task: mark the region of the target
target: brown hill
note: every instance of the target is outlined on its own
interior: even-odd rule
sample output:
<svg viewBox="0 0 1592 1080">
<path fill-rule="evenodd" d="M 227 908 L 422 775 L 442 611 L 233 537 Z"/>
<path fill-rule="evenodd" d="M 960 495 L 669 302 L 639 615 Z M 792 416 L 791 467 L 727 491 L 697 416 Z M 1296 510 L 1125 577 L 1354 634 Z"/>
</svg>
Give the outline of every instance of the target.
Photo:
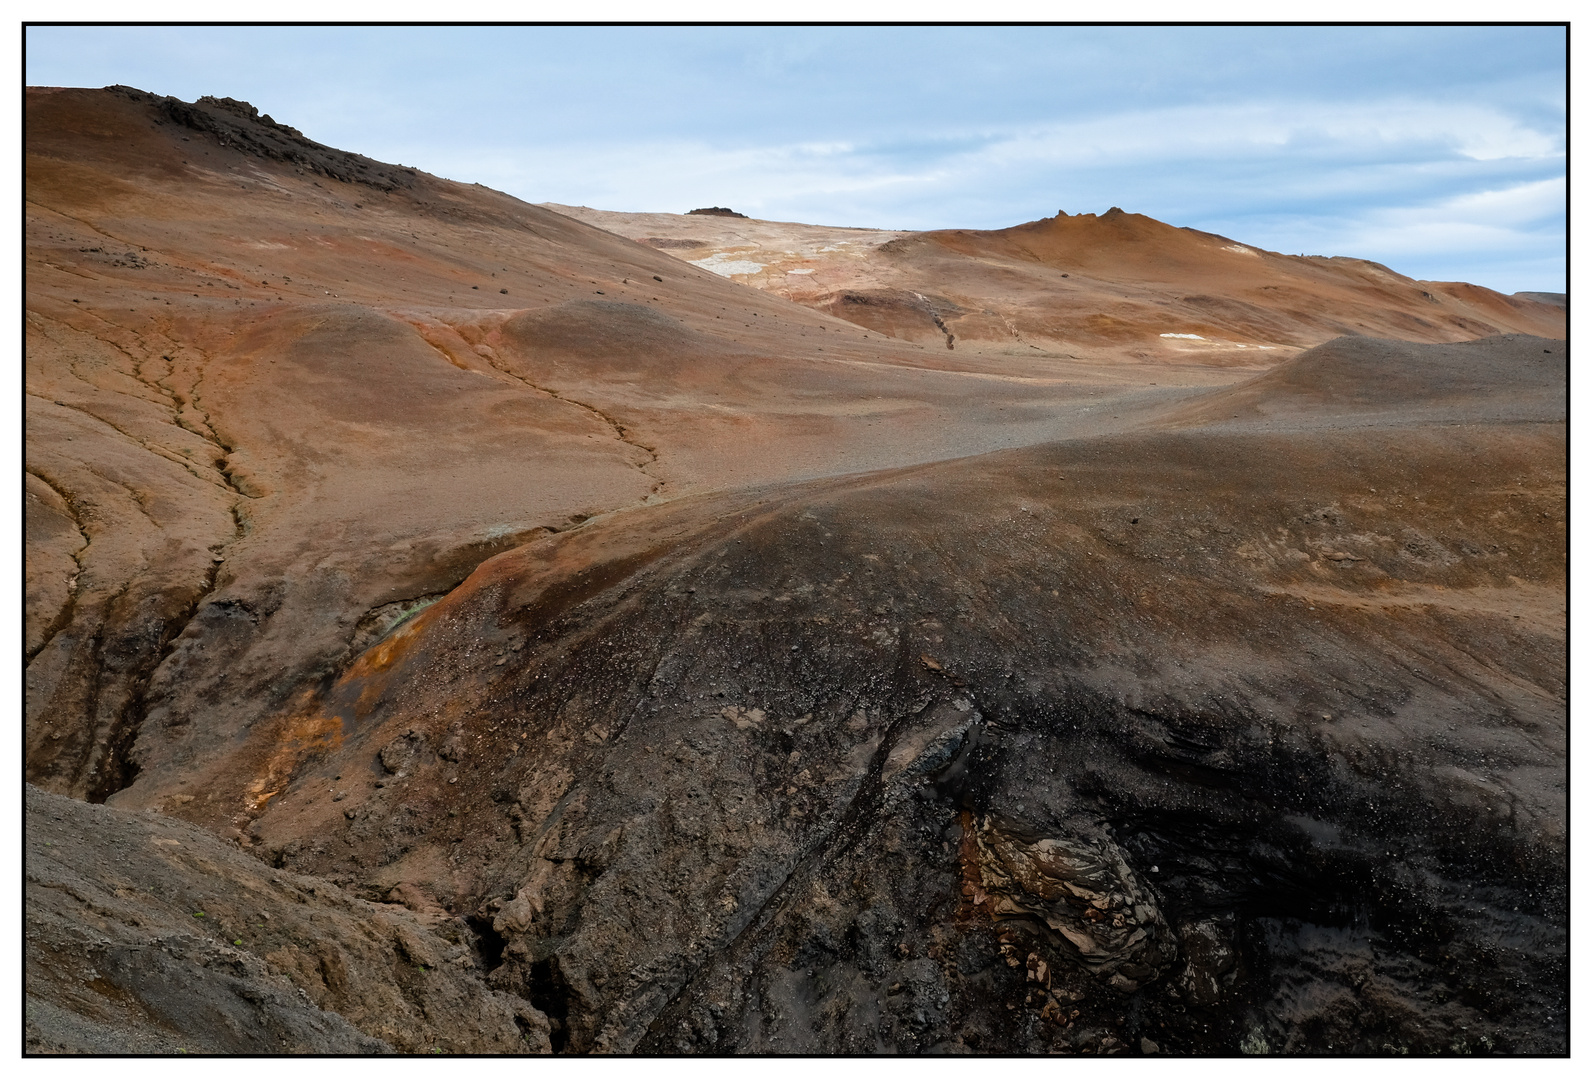
<svg viewBox="0 0 1592 1080">
<path fill-rule="evenodd" d="M 940 459 L 1113 423 L 1106 403 L 1147 393 L 1090 363 L 981 362 L 893 342 L 499 193 L 334 151 L 226 99 L 189 104 L 116 88 L 27 92 L 27 140 L 27 777 L 52 789 L 101 798 L 130 784 L 139 766 L 128 754 L 137 732 L 218 747 L 348 660 L 371 627 L 454 586 L 484 557 L 615 508 L 702 489 Z M 1211 376 L 1168 369 L 1150 398 Z M 190 647 L 207 660 L 186 673 Z"/>
<path fill-rule="evenodd" d="M 1264 367 L 1340 335 L 1353 334 L 1432 343 L 1467 340 L 1500 333 L 1564 336 L 1564 306 L 1526 293 L 1511 297 L 1465 283 L 1418 282 L 1368 260 L 1283 255 L 1113 208 L 1104 214 L 1062 215 L 997 231 L 953 230 L 913 233 L 839 229 L 761 221 L 715 225 L 678 215 L 628 214 L 555 205 L 563 212 L 755 286 L 900 339 L 1004 356 L 1090 356 L 1117 361 L 1197 363 Z"/>
<path fill-rule="evenodd" d="M 886 337 L 503 194 L 341 153 L 226 98 L 189 104 L 117 88 L 27 93 L 26 771 L 29 794 L 28 1048 L 252 1051 L 406 1049 L 594 1051 L 1561 1052 L 1566 1046 L 1565 345 L 1516 335 L 1445 346 L 1359 338 L 1322 345 L 1285 364 L 1222 367 L 1178 344 L 1058 352 L 1008 344 L 950 350 Z M 950 328 L 979 325 L 939 299 L 975 287 L 1030 314 L 1047 287 L 1086 278 L 1109 319 L 1165 307 L 1166 283 L 1091 279 L 1090 230 L 1174 243 L 1160 224 L 1127 216 L 990 233 L 894 237 L 825 256 L 861 275 L 946 274 L 920 302 Z M 1353 291 L 1353 269 L 1284 263 L 1320 296 L 1361 297 L 1363 317 L 1396 320 L 1404 286 Z M 1176 229 L 1178 274 L 1249 257 Z M 733 228 L 774 243 L 783 225 L 697 215 L 691 229 Z M 1283 304 L 1265 317 L 1306 328 Z"/>
<path fill-rule="evenodd" d="M 1158 423 L 1205 425 L 1265 421 L 1267 427 L 1374 425 L 1554 421 L 1568 414 L 1568 349 L 1566 343 L 1521 335 L 1503 335 L 1482 340 L 1411 350 L 1402 343 L 1369 338 L 1349 337 L 1332 340 L 1236 386 L 1204 395 L 1157 418 Z"/>
</svg>

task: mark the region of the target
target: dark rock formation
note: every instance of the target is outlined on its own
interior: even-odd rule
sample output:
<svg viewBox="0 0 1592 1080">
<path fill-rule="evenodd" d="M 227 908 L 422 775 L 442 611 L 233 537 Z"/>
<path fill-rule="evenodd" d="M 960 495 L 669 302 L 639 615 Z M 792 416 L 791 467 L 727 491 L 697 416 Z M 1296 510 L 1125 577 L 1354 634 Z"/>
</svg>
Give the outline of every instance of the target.
<svg viewBox="0 0 1592 1080">
<path fill-rule="evenodd" d="M 417 173 L 412 169 L 378 162 L 362 155 L 336 149 L 308 139 L 297 129 L 278 123 L 247 102 L 204 95 L 192 104 L 170 96 L 161 97 L 131 87 L 115 86 L 106 89 L 137 102 L 153 103 L 165 119 L 211 138 L 220 146 L 235 148 L 243 153 L 288 163 L 340 181 L 365 184 L 383 191 L 413 188 Z"/>
<path fill-rule="evenodd" d="M 459 919 L 355 899 L 328 882 L 274 869 L 202 830 L 160 814 L 131 814 L 58 796 L 27 787 L 25 1047 L 29 1053 L 119 1054 L 130 1053 L 534 1053 L 548 1050 L 546 1018 L 524 1000 L 489 989 L 483 983 L 476 935 Z"/>
</svg>

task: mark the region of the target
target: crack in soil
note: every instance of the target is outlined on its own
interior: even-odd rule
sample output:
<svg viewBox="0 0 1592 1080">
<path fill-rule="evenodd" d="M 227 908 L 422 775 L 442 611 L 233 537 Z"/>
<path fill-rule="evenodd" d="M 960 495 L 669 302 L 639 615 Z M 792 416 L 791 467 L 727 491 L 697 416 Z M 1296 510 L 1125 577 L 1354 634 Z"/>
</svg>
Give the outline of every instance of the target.
<svg viewBox="0 0 1592 1080">
<path fill-rule="evenodd" d="M 95 785 L 88 779 L 111 762 L 110 747 L 115 738 L 117 724 L 126 714 L 126 702 L 115 720 L 105 730 L 105 752 L 99 765 L 90 766 L 100 741 L 98 719 L 104 688 L 102 677 L 105 670 L 104 657 L 104 621 L 96 627 L 90 643 L 91 670 L 95 676 L 88 684 L 88 701 L 85 713 L 89 720 L 88 732 L 77 760 L 77 774 L 88 788 L 88 801 L 104 802 L 104 797 L 94 798 Z M 103 606 L 108 612 L 130 590 L 131 583 L 126 581 Z"/>
<path fill-rule="evenodd" d="M 617 441 L 641 450 L 649 455 L 649 461 L 634 466 L 653 482 L 648 496 L 641 501 L 646 502 L 663 489 L 666 482 L 648 470 L 659 461 L 657 450 L 631 438 L 626 427 L 596 407 L 538 384 L 491 359 L 492 366 L 529 387 L 562 402 L 575 406 L 591 414 L 612 430 Z"/>
<path fill-rule="evenodd" d="M 110 345 L 127 358 L 132 367 L 133 377 L 141 384 L 160 394 L 166 401 L 174 426 L 197 436 L 222 452 L 213 467 L 222 480 L 221 486 L 237 499 L 256 499 L 260 497 L 243 491 L 232 477 L 228 460 L 237 449 L 221 439 L 199 399 L 198 391 L 208 362 L 201 350 L 194 382 L 186 396 L 165 384 L 174 374 L 174 362 L 170 355 L 161 354 L 160 359 L 168 366 L 165 374 L 152 379 L 145 374 L 144 367 L 154 352 L 137 331 L 106 319 L 89 310 L 88 315 L 114 330 L 130 334 L 145 355 L 141 360 L 125 345 L 109 337 L 79 332 Z M 183 413 L 188 406 L 198 413 L 203 422 L 203 430 L 185 423 Z M 146 449 L 156 453 L 155 448 L 108 422 L 102 420 Z M 234 506 L 235 540 L 241 538 L 244 531 Z M 204 477 L 179 455 L 175 460 L 181 461 L 197 477 L 215 483 Z M 102 419 L 78 407 L 67 405 L 98 419 Z"/>
<path fill-rule="evenodd" d="M 195 477 L 224 488 L 232 497 L 230 511 L 234 535 L 209 548 L 215 556 L 207 566 L 191 602 L 181 614 L 164 622 L 153 660 L 144 671 L 129 670 L 127 696 L 113 721 L 103 731 L 104 752 L 99 765 L 89 769 L 95 748 L 101 741 L 96 719 L 103 690 L 96 678 L 90 691 L 89 736 L 79 768 L 85 779 L 96 774 L 98 778 L 88 781 L 88 800 L 102 802 L 134 781 L 138 770 L 127 758 L 147 716 L 145 694 L 151 678 L 170 653 L 173 642 L 180 636 L 216 587 L 225 549 L 245 536 L 249 529 L 244 500 L 259 498 L 242 491 L 231 474 L 229 459 L 236 450 L 221 439 L 197 395 L 207 361 L 202 351 L 193 385 L 186 397 L 166 384 L 174 370 L 170 356 L 161 353 L 161 360 L 168 365 L 165 374 L 153 379 L 144 370 L 154 353 L 139 333 L 88 311 L 89 315 L 116 334 L 94 334 L 63 324 L 111 347 L 128 359 L 134 380 L 162 396 L 174 426 L 199 437 L 220 452 L 213 467 L 222 484 L 202 475 L 188 461 L 181 462 Z M 56 402 L 97 420 L 157 456 L 171 460 L 141 439 L 85 409 Z M 138 491 L 122 481 L 110 481 L 128 491 L 136 506 L 159 532 L 165 531 L 150 515 Z M 101 670 L 105 628 L 103 621 L 94 634 L 92 646 L 96 670 Z M 188 405 L 202 418 L 204 431 L 184 423 L 182 413 Z M 104 607 L 107 614 L 132 585 L 130 579 Z M 130 334 L 144 358 L 115 337 Z M 70 620 L 53 630 L 45 645 L 70 624 Z M 65 497 L 63 490 L 40 474 L 39 478 Z M 86 539 L 76 507 L 67 502 Z M 80 549 L 74 556 L 81 574 L 83 566 Z M 70 605 L 73 618 L 76 614 L 75 591 Z M 43 650 L 43 644 L 28 657 L 28 663 Z"/>
<path fill-rule="evenodd" d="M 667 483 L 649 470 L 659 462 L 659 455 L 655 447 L 649 446 L 634 438 L 627 427 L 594 406 L 536 383 L 505 366 L 493 355 L 484 358 L 493 369 L 516 380 L 531 389 L 563 403 L 577 407 L 592 415 L 613 431 L 615 438 L 622 443 L 640 450 L 648 455 L 648 461 L 634 466 L 653 482 L 648 495 L 642 502 L 646 502 L 658 494 Z M 423 340 L 455 367 L 463 367 L 445 349 L 426 334 L 424 324 L 397 316 L 416 329 Z"/>
<path fill-rule="evenodd" d="M 948 350 L 954 348 L 955 336 L 948 328 L 940 314 L 929 299 L 921 293 L 915 292 L 913 294 L 924 304 L 932 320 L 945 336 Z"/>
<path fill-rule="evenodd" d="M 89 221 L 32 199 L 27 199 L 26 205 L 81 224 L 91 231 L 118 243 L 146 250 L 143 245 L 125 240 L 110 233 Z"/>
<path fill-rule="evenodd" d="M 110 346 L 123 355 L 132 366 L 131 377 L 138 383 L 160 394 L 172 416 L 173 425 L 220 447 L 219 440 L 184 423 L 181 413 L 181 397 L 157 379 L 153 381 L 144 375 L 142 362 L 124 345 L 108 337 L 99 336 L 36 312 L 28 312 L 29 316 L 43 322 L 54 322 L 76 333 Z M 190 459 L 166 447 L 148 442 L 87 408 L 28 391 L 33 396 L 81 413 L 111 428 L 149 452 L 181 466 L 197 479 L 226 490 L 236 490 L 224 480 L 220 482 L 201 472 Z M 127 329 L 90 312 L 90 316 L 114 329 L 123 330 Z M 74 376 L 91 387 L 95 384 L 78 373 L 74 363 L 68 362 Z M 143 347 L 142 337 L 135 331 L 127 330 L 131 334 Z M 50 335 L 52 341 L 61 346 L 60 340 Z M 41 327 L 41 332 L 48 334 L 47 330 Z M 150 401 L 140 397 L 135 400 Z"/>
<path fill-rule="evenodd" d="M 74 619 L 79 589 L 79 582 L 85 569 L 83 554 L 93 542 L 85 527 L 83 516 L 76 504 L 75 497 L 62 485 L 53 481 L 36 466 L 25 466 L 25 472 L 51 488 L 63 501 L 83 541 L 82 545 L 70 553 L 78 571 L 68 580 L 68 598 L 39 645 L 25 652 L 25 669 Z"/>
</svg>

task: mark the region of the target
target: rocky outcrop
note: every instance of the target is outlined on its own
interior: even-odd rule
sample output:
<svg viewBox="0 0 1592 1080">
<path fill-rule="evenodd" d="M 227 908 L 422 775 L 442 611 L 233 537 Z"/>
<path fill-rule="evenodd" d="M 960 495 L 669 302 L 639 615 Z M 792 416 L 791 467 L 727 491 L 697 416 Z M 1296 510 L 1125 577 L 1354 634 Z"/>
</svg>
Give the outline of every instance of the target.
<svg viewBox="0 0 1592 1080">
<path fill-rule="evenodd" d="M 272 868 L 208 833 L 162 815 L 131 814 L 58 796 L 27 787 L 25 1044 L 30 1053 L 535 1053 L 548 1051 L 546 1018 L 524 1000 L 487 989 L 475 937 L 461 921 L 357 899 L 326 881 Z"/>
<path fill-rule="evenodd" d="M 977 883 L 971 897 L 975 905 L 984 905 L 995 921 L 1034 920 L 1072 946 L 1079 961 L 1120 989 L 1133 991 L 1143 982 L 1158 978 L 1177 956 L 1176 941 L 1162 917 L 1154 897 L 1130 869 L 1121 850 L 1106 836 L 1093 842 L 1046 837 L 1025 841 L 1004 831 L 986 816 L 970 830 L 977 853 Z"/>
<path fill-rule="evenodd" d="M 383 163 L 310 140 L 296 129 L 277 122 L 247 102 L 225 97 L 203 96 L 191 104 L 170 96 L 158 97 L 130 87 L 117 86 L 106 89 L 136 101 L 153 104 L 162 116 L 179 125 L 212 138 L 219 146 L 235 148 L 246 154 L 283 162 L 339 181 L 364 184 L 385 192 L 415 187 L 417 170 Z"/>
</svg>

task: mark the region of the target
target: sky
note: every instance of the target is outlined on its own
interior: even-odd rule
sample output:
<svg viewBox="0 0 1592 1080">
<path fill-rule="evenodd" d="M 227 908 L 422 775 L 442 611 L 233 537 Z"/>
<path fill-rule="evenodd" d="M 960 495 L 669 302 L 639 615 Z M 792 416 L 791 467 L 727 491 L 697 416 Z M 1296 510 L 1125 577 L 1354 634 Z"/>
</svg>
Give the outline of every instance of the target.
<svg viewBox="0 0 1592 1080">
<path fill-rule="evenodd" d="M 1471 281 L 1505 292 L 1566 290 L 1566 34 L 1562 27 L 28 27 L 25 38 L 28 85 L 104 86 L 119 83 L 188 100 L 207 94 L 243 99 L 320 142 L 538 201 L 620 210 L 681 212 L 714 204 L 768 219 L 897 229 L 1000 228 L 1057 213 L 1102 212 L 1113 206 L 1291 254 L 1348 255 L 1376 260 L 1418 279 Z"/>
</svg>

